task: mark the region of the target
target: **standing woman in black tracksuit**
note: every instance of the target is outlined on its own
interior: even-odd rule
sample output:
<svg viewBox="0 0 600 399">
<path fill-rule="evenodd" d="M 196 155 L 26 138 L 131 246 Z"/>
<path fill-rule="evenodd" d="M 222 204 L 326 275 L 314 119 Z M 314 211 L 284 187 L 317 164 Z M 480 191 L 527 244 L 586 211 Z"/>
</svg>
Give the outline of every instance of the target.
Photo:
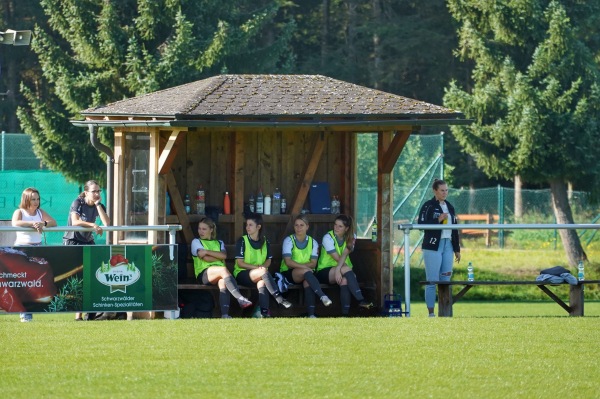
<svg viewBox="0 0 600 399">
<path fill-rule="evenodd" d="M 453 259 L 460 263 L 460 251 L 458 230 L 425 230 L 422 246 L 427 281 L 449 281 L 452 275 Z M 457 224 L 456 214 L 454 208 L 446 199 L 448 192 L 447 184 L 442 180 L 435 179 L 432 186 L 435 197 L 425 203 L 420 210 L 418 224 Z M 434 311 L 436 292 L 435 285 L 426 285 L 425 290 L 425 300 L 429 313 L 429 317 L 435 317 Z"/>
</svg>

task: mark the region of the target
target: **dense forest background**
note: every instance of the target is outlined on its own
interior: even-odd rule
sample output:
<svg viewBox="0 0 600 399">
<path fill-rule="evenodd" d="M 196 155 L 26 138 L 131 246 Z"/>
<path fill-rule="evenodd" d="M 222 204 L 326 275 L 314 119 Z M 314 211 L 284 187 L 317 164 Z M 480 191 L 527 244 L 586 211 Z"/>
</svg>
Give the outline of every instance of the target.
<svg viewBox="0 0 600 399">
<path fill-rule="evenodd" d="M 588 105 L 596 102 L 600 15 L 598 2 L 571 0 L 424 0 L 240 0 L 233 2 L 217 0 L 0 0 L 0 29 L 34 30 L 31 46 L 0 46 L 0 131 L 28 133 L 32 138 L 34 150 L 46 166 L 77 182 L 105 174 L 104 159 L 81 136 L 81 129 L 73 127 L 68 120 L 79 118 L 79 110 L 224 73 L 257 73 L 320 74 L 424 101 L 459 109 L 477 122 L 469 128 L 424 128 L 421 134 L 445 132 L 445 163 L 450 166 L 448 177 L 453 187 L 484 187 L 498 184 L 511 185 L 513 180 L 529 188 L 548 187 L 548 181 L 557 177 L 564 183 L 592 182 L 594 178 L 565 171 L 548 176 L 542 162 L 523 164 L 527 160 L 539 161 L 540 136 L 556 128 L 565 134 L 552 142 L 559 153 L 571 145 L 570 155 L 594 146 L 594 140 L 573 140 L 580 130 L 596 131 L 595 110 Z M 571 163 L 571 171 L 590 170 L 590 164 Z M 100 139 L 110 145 L 111 132 L 100 131 Z M 72 167 L 84 161 L 89 167 L 84 173 Z M 546 123 L 556 112 L 555 124 Z M 576 121 L 567 127 L 565 120 Z"/>
<path fill-rule="evenodd" d="M 93 148 L 63 151 L 61 143 L 81 135 L 81 130 L 69 126 L 68 119 L 78 118 L 77 111 L 96 105 L 224 73 L 275 73 L 320 74 L 435 104 L 442 104 L 445 89 L 453 79 L 468 89 L 471 64 L 461 62 L 453 54 L 458 45 L 456 22 L 452 18 L 444 0 L 413 1 L 401 0 L 353 0 L 253 1 L 225 2 L 208 0 L 200 1 L 145 0 L 99 1 L 95 0 L 35 1 L 0 0 L 0 29 L 34 30 L 32 46 L 0 46 L 0 130 L 8 132 L 26 132 L 34 137 L 35 149 L 50 168 L 62 171 L 82 158 L 94 159 L 92 173 L 103 174 L 105 167 Z M 437 129 L 422 134 L 445 132 L 446 163 L 452 166 L 452 182 L 454 186 L 480 187 L 498 184 L 498 180 L 488 179 L 476 166 L 472 157 L 464 154 L 448 129 Z M 166 55 L 166 43 L 175 50 Z M 71 175 L 71 179 L 82 180 L 83 176 Z M 105 134 L 103 140 L 110 141 L 110 135 Z M 52 147 L 55 155 L 48 154 Z"/>
</svg>

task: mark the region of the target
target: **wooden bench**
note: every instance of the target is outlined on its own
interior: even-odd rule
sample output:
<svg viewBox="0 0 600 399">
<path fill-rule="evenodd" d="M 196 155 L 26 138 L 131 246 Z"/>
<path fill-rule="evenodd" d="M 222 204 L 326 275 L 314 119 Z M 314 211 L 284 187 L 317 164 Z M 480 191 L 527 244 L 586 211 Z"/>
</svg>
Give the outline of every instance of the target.
<svg viewBox="0 0 600 399">
<path fill-rule="evenodd" d="M 458 214 L 457 217 L 459 222 L 467 222 L 465 223 L 474 222 L 482 222 L 485 224 L 493 224 L 499 222 L 499 215 L 495 214 Z M 482 230 L 484 229 L 462 229 L 461 233 L 465 235 L 484 235 L 485 237 L 487 247 L 491 247 L 491 236 L 493 231 L 490 229 Z"/>
<path fill-rule="evenodd" d="M 438 291 L 438 315 L 441 317 L 453 317 L 453 304 L 459 301 L 469 290 L 475 286 L 490 285 L 535 285 L 545 293 L 572 316 L 584 316 L 584 285 L 589 284 L 599 284 L 600 280 L 587 280 L 579 282 L 577 285 L 569 285 L 568 283 L 554 284 L 549 282 L 527 281 L 421 281 L 420 285 L 437 285 Z M 568 284 L 570 288 L 568 305 L 553 292 L 547 286 L 555 286 Z M 464 286 L 454 297 L 452 294 L 452 286 L 457 285 Z"/>
<path fill-rule="evenodd" d="M 284 309 L 272 304 L 271 309 L 273 316 L 292 316 L 304 313 L 304 289 L 302 284 L 291 284 L 288 288 L 289 290 L 285 297 L 293 303 L 293 307 L 289 309 Z M 178 290 L 210 290 L 215 301 L 215 305 L 213 316 L 219 318 L 218 300 L 219 290 L 216 285 L 208 285 L 200 284 L 193 275 L 193 263 L 188 262 L 188 273 L 186 278 L 178 280 Z M 317 298 L 316 303 L 316 315 L 329 316 L 339 315 L 341 311 L 339 304 L 339 290 L 337 285 L 323 284 L 319 284 L 326 294 L 330 297 L 334 303 L 326 309 Z M 273 276 L 275 272 L 279 271 L 281 260 L 281 245 L 273 245 L 272 243 L 271 247 L 273 258 L 269 269 Z M 235 245 L 226 245 L 227 255 L 225 262 L 228 269 L 233 275 L 233 271 L 235 260 Z M 241 293 L 247 297 L 256 305 L 258 302 L 258 292 L 255 287 L 239 286 Z M 366 298 L 372 298 L 375 294 L 375 287 L 366 286 L 363 282 L 358 282 L 363 294 L 368 290 L 371 294 Z M 231 300 L 231 311 L 233 315 L 238 315 L 241 313 L 237 306 L 236 300 Z M 374 315 L 375 309 L 371 311 L 366 311 L 362 310 L 360 313 L 365 314 Z M 358 309 L 351 309 L 351 315 L 358 313 Z"/>
</svg>

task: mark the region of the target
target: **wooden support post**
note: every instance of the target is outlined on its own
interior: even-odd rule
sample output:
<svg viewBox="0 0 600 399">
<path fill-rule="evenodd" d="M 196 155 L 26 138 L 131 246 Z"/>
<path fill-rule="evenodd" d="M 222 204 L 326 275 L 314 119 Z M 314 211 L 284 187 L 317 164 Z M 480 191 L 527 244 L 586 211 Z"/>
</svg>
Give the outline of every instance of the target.
<svg viewBox="0 0 600 399">
<path fill-rule="evenodd" d="M 322 132 L 314 133 L 312 147 L 309 153 L 311 157 L 307 159 L 302 173 L 301 180 L 294 194 L 294 198 L 292 200 L 292 205 L 289 212 L 293 215 L 299 214 L 306 199 L 311 185 L 325 146 L 325 140 Z"/>
<path fill-rule="evenodd" d="M 570 285 L 570 291 L 569 304 L 572 311 L 569 312 L 570 316 L 584 316 L 584 284 L 578 284 L 576 285 Z"/>
<path fill-rule="evenodd" d="M 161 148 L 160 154 L 158 162 L 158 173 L 162 175 L 167 174 L 171 169 L 172 164 L 177 154 L 179 145 L 185 136 L 184 132 L 183 134 L 184 129 L 178 128 L 170 133 L 166 143 Z"/>
<path fill-rule="evenodd" d="M 452 286 L 448 284 L 438 284 L 438 317 L 453 317 L 453 307 L 452 290 Z"/>
<path fill-rule="evenodd" d="M 378 234 L 377 245 L 380 256 L 380 271 L 378 292 L 380 304 L 383 304 L 385 294 L 389 294 L 393 293 L 392 243 L 392 238 L 393 232 L 392 228 L 393 210 L 393 168 L 390 170 L 384 170 L 384 160 L 393 138 L 393 132 L 390 131 L 386 132 L 379 132 L 378 139 L 378 149 L 377 208 Z"/>
<path fill-rule="evenodd" d="M 486 232 L 486 238 L 485 236 L 486 243 L 486 247 L 490 247 L 491 245 L 491 229 L 487 229 Z M 488 212 L 487 216 L 486 223 L 489 224 L 493 223 L 493 219 L 492 214 L 489 214 Z"/>
<path fill-rule="evenodd" d="M 114 157 L 115 161 L 114 166 L 113 193 L 112 209 L 108 209 L 113 225 L 124 225 L 124 214 L 123 210 L 124 204 L 124 198 L 122 194 L 125 189 L 124 186 L 124 180 L 125 169 L 122 161 L 125 143 L 125 136 L 123 131 L 119 130 L 115 130 L 114 135 Z M 123 236 L 123 232 L 117 232 L 113 232 L 112 242 L 116 244 Z"/>
<path fill-rule="evenodd" d="M 233 139 L 234 147 L 232 152 L 233 154 L 233 190 L 234 194 L 233 203 L 234 222 L 233 237 L 243 234 L 244 220 L 243 212 L 244 208 L 245 176 L 245 134 L 238 132 L 233 133 Z"/>
<path fill-rule="evenodd" d="M 187 214 L 183 205 L 183 201 L 174 176 L 172 172 L 167 173 L 167 189 L 171 197 L 172 201 L 172 205 L 178 217 L 180 223 L 182 227 L 182 232 L 184 236 L 185 240 L 188 245 L 191 245 L 191 243 L 194 238 L 194 234 L 191 228 L 189 218 Z"/>
<path fill-rule="evenodd" d="M 148 197 L 148 225 L 158 225 L 158 214 L 160 209 L 159 204 L 159 188 L 160 188 L 158 172 L 159 168 L 159 159 L 160 133 L 158 128 L 152 128 L 150 132 L 149 155 L 148 176 L 149 174 Z M 149 231 L 147 244 L 156 244 L 157 242 L 158 232 L 154 231 Z"/>
</svg>

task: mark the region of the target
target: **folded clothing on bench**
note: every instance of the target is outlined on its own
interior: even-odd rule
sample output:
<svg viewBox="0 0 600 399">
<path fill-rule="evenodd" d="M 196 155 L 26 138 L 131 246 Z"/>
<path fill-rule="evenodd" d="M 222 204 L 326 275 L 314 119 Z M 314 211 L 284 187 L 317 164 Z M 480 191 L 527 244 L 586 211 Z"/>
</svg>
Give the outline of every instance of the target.
<svg viewBox="0 0 600 399">
<path fill-rule="evenodd" d="M 545 282 L 549 282 L 553 284 L 559 284 L 565 282 L 569 283 L 571 285 L 577 285 L 578 281 L 569 271 L 569 270 L 561 266 L 553 266 L 555 267 L 545 269 L 541 271 L 539 276 L 537 276 L 536 281 Z"/>
</svg>

